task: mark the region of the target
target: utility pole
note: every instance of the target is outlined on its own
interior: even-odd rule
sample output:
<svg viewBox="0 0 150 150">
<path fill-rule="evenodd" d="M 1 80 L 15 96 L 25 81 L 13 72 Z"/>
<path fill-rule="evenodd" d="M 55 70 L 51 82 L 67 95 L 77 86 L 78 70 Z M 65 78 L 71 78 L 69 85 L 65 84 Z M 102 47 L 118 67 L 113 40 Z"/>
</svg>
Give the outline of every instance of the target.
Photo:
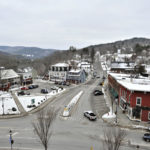
<svg viewBox="0 0 150 150">
<path fill-rule="evenodd" d="M 9 141 L 11 145 L 11 150 L 12 150 L 12 146 L 14 142 L 14 140 L 12 138 L 12 131 L 10 129 L 9 133 L 10 133 Z"/>
<path fill-rule="evenodd" d="M 117 122 L 117 111 L 118 99 L 115 99 L 116 105 L 116 119 L 115 123 L 117 124 L 118 120 Z"/>
</svg>

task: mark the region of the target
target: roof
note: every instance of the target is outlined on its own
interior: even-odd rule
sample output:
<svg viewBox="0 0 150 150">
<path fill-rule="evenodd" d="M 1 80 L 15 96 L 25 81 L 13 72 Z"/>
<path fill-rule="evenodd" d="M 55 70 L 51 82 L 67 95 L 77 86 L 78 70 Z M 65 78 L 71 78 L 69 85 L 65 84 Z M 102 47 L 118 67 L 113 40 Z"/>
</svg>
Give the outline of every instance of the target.
<svg viewBox="0 0 150 150">
<path fill-rule="evenodd" d="M 68 72 L 71 73 L 80 73 L 82 71 L 79 69 L 74 70 L 76 69 L 74 69 L 72 69 Z"/>
<path fill-rule="evenodd" d="M 128 62 L 130 63 L 126 62 L 112 62 L 111 64 L 111 68 L 120 69 L 133 69 L 134 68 L 134 64 L 136 63 Z"/>
<path fill-rule="evenodd" d="M 20 76 L 12 69 L 8 69 L 4 70 L 1 70 L 1 79 L 4 80 L 5 79 L 18 78 Z"/>
<path fill-rule="evenodd" d="M 140 76 L 138 78 L 136 77 L 137 78 L 132 77 L 132 79 L 130 74 L 121 74 L 113 73 L 109 73 L 112 77 L 116 79 L 118 83 L 127 89 L 131 91 L 137 91 L 146 92 L 150 92 L 150 80 L 148 78 Z"/>
<path fill-rule="evenodd" d="M 60 67 L 69 67 L 69 64 L 65 63 L 58 63 L 56 64 L 51 66 Z"/>
</svg>

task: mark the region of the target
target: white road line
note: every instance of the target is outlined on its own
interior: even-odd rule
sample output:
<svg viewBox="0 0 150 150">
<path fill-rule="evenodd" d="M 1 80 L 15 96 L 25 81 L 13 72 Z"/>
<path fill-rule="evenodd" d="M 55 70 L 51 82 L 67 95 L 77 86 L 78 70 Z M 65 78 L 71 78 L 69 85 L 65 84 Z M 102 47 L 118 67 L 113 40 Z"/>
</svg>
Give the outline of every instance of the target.
<svg viewBox="0 0 150 150">
<path fill-rule="evenodd" d="M 30 148 L 20 147 L 13 147 L 13 149 L 28 150 L 42 150 L 40 149 L 35 148 L 37 149 Z M 0 147 L 0 149 L 6 149 L 6 150 L 11 148 L 9 147 Z"/>
</svg>

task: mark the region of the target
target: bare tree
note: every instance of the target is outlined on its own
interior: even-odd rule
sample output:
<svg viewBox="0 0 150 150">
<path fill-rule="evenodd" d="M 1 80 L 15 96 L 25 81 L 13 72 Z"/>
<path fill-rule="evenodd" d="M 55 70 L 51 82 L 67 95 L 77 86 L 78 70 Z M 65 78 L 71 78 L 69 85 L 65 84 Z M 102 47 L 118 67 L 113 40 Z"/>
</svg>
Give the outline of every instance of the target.
<svg viewBox="0 0 150 150">
<path fill-rule="evenodd" d="M 34 122 L 32 123 L 34 130 L 34 131 L 40 139 L 41 142 L 45 149 L 46 150 L 48 149 L 48 143 L 50 138 L 52 134 L 52 130 L 51 132 L 50 129 L 54 120 L 56 116 L 56 110 L 55 112 L 54 108 L 48 108 L 50 109 L 42 110 L 38 113 L 36 122 Z"/>
<path fill-rule="evenodd" d="M 120 129 L 121 128 L 115 127 L 110 128 L 104 129 L 104 134 L 103 149 L 106 150 L 119 150 L 120 147 L 126 135 L 126 132 L 125 131 Z"/>
</svg>

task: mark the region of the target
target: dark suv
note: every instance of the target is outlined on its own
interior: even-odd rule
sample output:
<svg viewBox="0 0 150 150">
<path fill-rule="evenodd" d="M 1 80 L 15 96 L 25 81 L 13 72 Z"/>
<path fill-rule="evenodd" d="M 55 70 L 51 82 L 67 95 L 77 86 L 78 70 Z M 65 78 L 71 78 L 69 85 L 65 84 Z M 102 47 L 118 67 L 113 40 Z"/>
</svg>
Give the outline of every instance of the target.
<svg viewBox="0 0 150 150">
<path fill-rule="evenodd" d="M 46 94 L 48 93 L 48 90 L 46 89 L 41 89 L 41 93 Z"/>
<path fill-rule="evenodd" d="M 150 142 L 150 133 L 145 133 L 143 137 L 144 140 Z"/>
</svg>

